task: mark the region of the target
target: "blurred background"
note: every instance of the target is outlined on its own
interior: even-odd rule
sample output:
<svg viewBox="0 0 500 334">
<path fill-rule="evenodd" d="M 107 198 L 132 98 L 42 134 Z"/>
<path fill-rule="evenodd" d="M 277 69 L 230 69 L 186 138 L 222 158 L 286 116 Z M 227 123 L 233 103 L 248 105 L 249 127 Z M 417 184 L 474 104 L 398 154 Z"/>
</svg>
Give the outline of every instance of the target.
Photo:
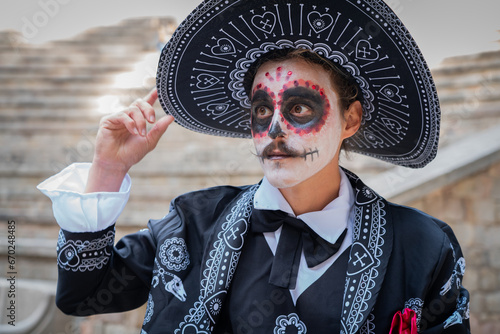
<svg viewBox="0 0 500 334">
<path fill-rule="evenodd" d="M 52 215 L 50 200 L 35 189 L 36 185 L 73 162 L 91 162 L 99 119 L 104 115 L 119 110 L 154 87 L 159 51 L 183 18 L 198 4 L 197 0 L 87 1 L 67 0 L 2 0 L 0 7 L 0 307 L 0 333 L 139 333 L 146 307 L 126 313 L 80 318 L 67 317 L 55 308 L 54 296 L 57 273 L 55 248 L 59 229 Z M 500 23 L 497 18 L 500 2 L 493 0 L 461 1 L 450 0 L 390 0 L 389 4 L 405 23 L 425 55 L 434 75 L 442 107 L 441 147 L 437 158 L 423 170 L 407 170 L 353 154 L 342 159 L 342 164 L 362 177 L 366 183 L 390 200 L 416 207 L 445 221 L 452 226 L 462 246 L 468 264 L 464 282 L 472 296 L 470 307 L 473 333 L 500 333 L 500 152 Z M 117 225 L 117 237 L 145 227 L 148 219 L 162 217 L 167 213 L 170 200 L 184 192 L 221 184 L 243 185 L 258 182 L 262 175 L 250 141 L 203 136 L 173 125 L 162 139 L 155 152 L 131 170 L 133 185 L 130 200 Z M 15 221 L 16 245 L 16 327 L 9 326 L 3 312 L 9 305 L 9 226 Z M 159 117 L 163 114 L 161 107 L 155 105 Z"/>
</svg>

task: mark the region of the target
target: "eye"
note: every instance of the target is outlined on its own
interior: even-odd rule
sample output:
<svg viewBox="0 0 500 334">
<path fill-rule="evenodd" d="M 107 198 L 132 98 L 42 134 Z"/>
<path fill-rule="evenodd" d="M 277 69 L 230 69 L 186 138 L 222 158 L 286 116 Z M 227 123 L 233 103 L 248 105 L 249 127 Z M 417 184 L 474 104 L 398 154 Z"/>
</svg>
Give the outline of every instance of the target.
<svg viewBox="0 0 500 334">
<path fill-rule="evenodd" d="M 290 114 L 293 116 L 298 117 L 302 117 L 309 116 L 313 113 L 310 107 L 307 106 L 302 104 L 296 104 L 298 105 L 294 105 L 290 111 Z"/>
<path fill-rule="evenodd" d="M 263 106 L 259 106 L 255 108 L 254 112 L 257 118 L 262 119 L 272 116 L 273 112 L 272 111 L 269 107 Z"/>
</svg>

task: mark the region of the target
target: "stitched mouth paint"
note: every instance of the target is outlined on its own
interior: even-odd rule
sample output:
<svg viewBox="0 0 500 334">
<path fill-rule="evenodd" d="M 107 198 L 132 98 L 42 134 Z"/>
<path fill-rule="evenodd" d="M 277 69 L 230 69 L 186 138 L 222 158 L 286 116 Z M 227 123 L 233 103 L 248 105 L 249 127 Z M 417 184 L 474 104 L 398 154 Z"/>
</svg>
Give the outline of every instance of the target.
<svg viewBox="0 0 500 334">
<path fill-rule="evenodd" d="M 262 162 L 264 159 L 273 160 L 277 161 L 289 158 L 300 158 L 306 161 L 309 157 L 313 162 L 316 155 L 317 159 L 319 156 L 319 148 L 311 148 L 305 149 L 305 148 L 301 151 L 288 146 L 285 141 L 273 141 L 272 143 L 265 147 L 261 154 L 258 155 Z"/>
</svg>

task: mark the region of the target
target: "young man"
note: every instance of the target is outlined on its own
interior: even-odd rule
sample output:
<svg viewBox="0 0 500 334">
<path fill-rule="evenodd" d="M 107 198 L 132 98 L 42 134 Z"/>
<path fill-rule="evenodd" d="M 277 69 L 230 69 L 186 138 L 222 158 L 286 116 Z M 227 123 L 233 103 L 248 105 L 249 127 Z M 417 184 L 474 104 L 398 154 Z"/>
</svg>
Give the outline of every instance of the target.
<svg viewBox="0 0 500 334">
<path fill-rule="evenodd" d="M 148 302 L 142 333 L 417 333 L 468 333 L 468 293 L 461 285 L 465 264 L 457 241 L 448 225 L 419 211 L 389 203 L 363 184 L 355 175 L 339 167 L 338 158 L 342 147 L 409 167 L 423 167 L 436 153 L 439 124 L 439 109 L 431 76 L 413 40 L 389 8 L 380 1 L 271 2 L 261 1 L 205 1 L 183 22 L 161 55 L 158 74 L 158 89 L 120 113 L 102 119 L 92 166 L 73 165 L 38 187 L 53 199 L 56 218 L 62 228 L 58 245 L 59 274 L 57 304 L 64 312 L 79 315 L 129 310 Z M 252 138 L 265 176 L 259 184 L 245 187 L 218 187 L 181 195 L 172 202 L 169 214 L 159 221 L 150 221 L 146 230 L 124 237 L 114 246 L 114 223 L 125 203 L 130 182 L 125 173 L 152 150 L 174 117 L 162 117 L 148 133 L 146 123 L 155 123 L 153 107 L 158 94 L 164 110 L 174 115 L 177 122 L 191 129 L 211 134 Z"/>
</svg>

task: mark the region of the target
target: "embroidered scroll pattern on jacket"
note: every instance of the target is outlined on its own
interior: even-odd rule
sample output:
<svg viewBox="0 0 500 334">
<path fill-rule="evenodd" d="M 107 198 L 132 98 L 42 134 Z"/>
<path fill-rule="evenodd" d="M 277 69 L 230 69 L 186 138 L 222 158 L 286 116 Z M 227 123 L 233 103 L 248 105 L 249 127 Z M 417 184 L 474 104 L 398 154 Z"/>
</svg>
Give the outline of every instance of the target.
<svg viewBox="0 0 500 334">
<path fill-rule="evenodd" d="M 198 300 L 190 310 L 179 327 L 174 334 L 188 333 L 190 330 L 194 333 L 211 333 L 217 320 L 220 311 L 220 307 L 223 303 L 238 263 L 244 242 L 244 238 L 248 229 L 249 221 L 253 206 L 253 197 L 259 185 L 254 185 L 244 192 L 238 200 L 231 208 L 229 214 L 226 215 L 222 224 L 216 228 L 216 234 L 207 260 L 202 275 L 200 294 Z"/>
<path fill-rule="evenodd" d="M 108 262 L 114 242 L 115 232 L 113 231 L 109 231 L 99 238 L 92 240 L 71 240 L 67 241 L 62 229 L 59 233 L 57 248 L 58 258 L 57 256 L 58 266 L 66 270 L 85 272 L 86 271 L 92 271 L 96 269 L 102 269 Z"/>
</svg>

